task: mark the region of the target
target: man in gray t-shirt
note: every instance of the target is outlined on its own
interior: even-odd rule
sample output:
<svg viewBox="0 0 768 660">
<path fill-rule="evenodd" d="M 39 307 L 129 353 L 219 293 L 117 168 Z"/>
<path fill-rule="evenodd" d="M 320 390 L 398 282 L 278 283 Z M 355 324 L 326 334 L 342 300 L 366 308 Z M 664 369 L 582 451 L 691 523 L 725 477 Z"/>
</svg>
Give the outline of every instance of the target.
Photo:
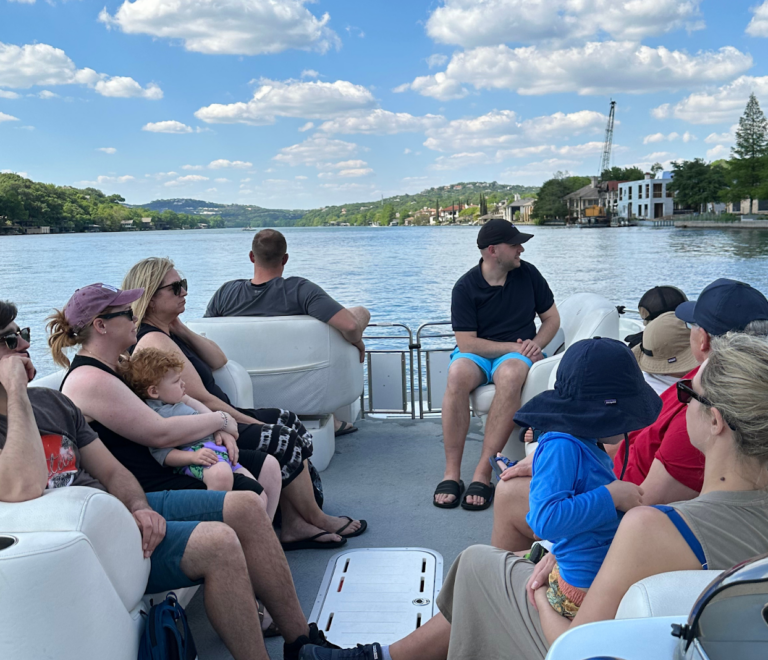
<svg viewBox="0 0 768 660">
<path fill-rule="evenodd" d="M 364 361 L 365 349 L 362 336 L 371 315 L 365 307 L 345 308 L 315 283 L 300 277 L 282 277 L 288 258 L 286 238 L 278 231 L 271 229 L 263 229 L 254 236 L 250 258 L 254 266 L 254 277 L 250 280 L 240 279 L 227 282 L 218 289 L 207 306 L 205 317 L 310 315 L 338 330 L 346 340 L 360 350 L 360 362 Z M 336 421 L 336 435 L 352 432 L 357 429 L 347 423 Z"/>
</svg>

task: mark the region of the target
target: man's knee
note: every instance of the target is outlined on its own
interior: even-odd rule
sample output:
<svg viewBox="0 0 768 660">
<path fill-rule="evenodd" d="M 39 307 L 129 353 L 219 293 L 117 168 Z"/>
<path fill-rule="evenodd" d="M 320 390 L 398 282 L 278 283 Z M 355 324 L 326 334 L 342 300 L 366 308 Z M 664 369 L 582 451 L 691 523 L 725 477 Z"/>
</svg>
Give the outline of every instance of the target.
<svg viewBox="0 0 768 660">
<path fill-rule="evenodd" d="M 371 317 L 369 310 L 362 306 L 355 306 L 357 307 L 348 308 L 348 310 L 362 326 L 364 329 L 368 324 Z"/>
<path fill-rule="evenodd" d="M 530 478 L 521 477 L 517 477 L 504 481 L 500 481 L 496 487 L 495 496 L 495 509 L 499 509 L 500 506 L 504 508 L 506 512 L 511 514 L 513 510 L 519 508 L 524 510 L 523 517 L 527 514 L 530 489 Z"/>
<path fill-rule="evenodd" d="M 181 569 L 192 579 L 200 579 L 205 577 L 213 567 L 220 566 L 225 562 L 236 561 L 244 557 L 238 536 L 234 530 L 227 524 L 218 522 L 201 522 L 197 526 L 189 539 L 181 561 Z"/>
<path fill-rule="evenodd" d="M 224 515 L 226 523 L 234 525 L 241 522 L 251 525 L 261 523 L 270 524 L 266 511 L 264 500 L 253 491 L 234 491 L 229 493 L 225 496 L 224 505 Z"/>
<path fill-rule="evenodd" d="M 468 396 L 470 392 L 477 388 L 482 380 L 482 373 L 479 367 L 469 359 L 461 358 L 453 362 L 449 368 L 447 380 L 447 390 L 454 394 L 464 394 Z"/>
<path fill-rule="evenodd" d="M 528 374 L 529 370 L 528 366 L 520 360 L 512 358 L 501 363 L 496 369 L 493 374 L 493 382 L 497 388 L 501 388 L 513 391 L 518 391 L 522 389 Z"/>
</svg>

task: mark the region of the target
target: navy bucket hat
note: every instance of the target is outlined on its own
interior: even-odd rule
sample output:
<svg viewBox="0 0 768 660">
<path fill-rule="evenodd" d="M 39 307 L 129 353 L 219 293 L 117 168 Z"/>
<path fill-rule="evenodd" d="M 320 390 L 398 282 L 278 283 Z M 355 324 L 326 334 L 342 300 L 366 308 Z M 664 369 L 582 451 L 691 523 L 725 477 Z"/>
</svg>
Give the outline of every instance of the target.
<svg viewBox="0 0 768 660">
<path fill-rule="evenodd" d="M 633 354 L 624 343 L 604 337 L 577 341 L 565 353 L 558 368 L 555 389 L 540 393 L 520 408 L 513 420 L 520 426 L 534 428 L 545 432 L 556 431 L 586 438 L 607 438 L 643 428 L 655 422 L 662 409 L 662 402 L 651 386 L 647 384 Z"/>
</svg>

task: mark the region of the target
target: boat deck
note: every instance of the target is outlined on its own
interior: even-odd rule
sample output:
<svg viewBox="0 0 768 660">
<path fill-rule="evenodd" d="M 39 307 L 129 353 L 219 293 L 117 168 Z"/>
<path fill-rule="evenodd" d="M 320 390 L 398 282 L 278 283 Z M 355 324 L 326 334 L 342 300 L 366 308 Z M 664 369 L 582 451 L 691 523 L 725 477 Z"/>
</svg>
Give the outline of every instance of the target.
<svg viewBox="0 0 768 660">
<path fill-rule="evenodd" d="M 325 510 L 334 515 L 349 515 L 368 520 L 369 528 L 365 534 L 349 540 L 343 550 L 368 547 L 421 547 L 433 549 L 443 554 L 445 572 L 459 553 L 474 543 L 490 543 L 492 524 L 492 508 L 482 512 L 471 512 L 461 509 L 441 510 L 431 504 L 432 493 L 443 475 L 444 457 L 440 419 L 421 420 L 368 419 L 357 422 L 361 431 L 336 439 L 336 456 L 322 476 L 326 501 Z M 308 550 L 291 552 L 287 554 L 299 598 L 305 615 L 309 616 L 329 560 L 338 550 Z M 224 660 L 232 657 L 211 627 L 205 614 L 202 587 L 188 606 L 187 611 L 201 660 Z M 482 439 L 479 420 L 473 417 L 462 466 L 462 479 L 468 484 L 479 456 Z M 282 659 L 282 637 L 265 640 L 272 660 Z"/>
</svg>

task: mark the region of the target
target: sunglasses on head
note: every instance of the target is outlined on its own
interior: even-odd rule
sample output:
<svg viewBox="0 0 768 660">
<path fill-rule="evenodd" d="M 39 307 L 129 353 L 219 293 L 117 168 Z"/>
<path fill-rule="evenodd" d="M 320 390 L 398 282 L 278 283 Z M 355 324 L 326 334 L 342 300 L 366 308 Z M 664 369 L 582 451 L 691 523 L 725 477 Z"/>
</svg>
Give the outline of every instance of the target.
<svg viewBox="0 0 768 660">
<path fill-rule="evenodd" d="M 30 343 L 30 328 L 26 327 L 6 335 L 0 337 L 5 343 L 9 350 L 15 350 L 18 345 L 19 337 L 25 341 Z"/>
<path fill-rule="evenodd" d="M 187 279 L 182 279 L 163 286 L 158 287 L 158 291 L 162 289 L 170 287 L 174 295 L 179 296 L 182 289 L 188 292 Z"/>
<path fill-rule="evenodd" d="M 692 387 L 692 379 L 684 379 L 676 383 L 677 398 L 679 402 L 686 405 L 690 403 L 691 400 L 695 400 L 708 408 L 716 407 L 709 399 L 697 393 Z M 723 419 L 731 429 L 735 431 L 736 427 L 723 416 Z"/>
<path fill-rule="evenodd" d="M 133 320 L 134 316 L 133 310 L 129 308 L 129 309 L 123 311 L 110 313 L 99 315 L 95 318 L 100 318 L 106 320 L 119 317 L 121 316 L 125 316 Z"/>
</svg>

